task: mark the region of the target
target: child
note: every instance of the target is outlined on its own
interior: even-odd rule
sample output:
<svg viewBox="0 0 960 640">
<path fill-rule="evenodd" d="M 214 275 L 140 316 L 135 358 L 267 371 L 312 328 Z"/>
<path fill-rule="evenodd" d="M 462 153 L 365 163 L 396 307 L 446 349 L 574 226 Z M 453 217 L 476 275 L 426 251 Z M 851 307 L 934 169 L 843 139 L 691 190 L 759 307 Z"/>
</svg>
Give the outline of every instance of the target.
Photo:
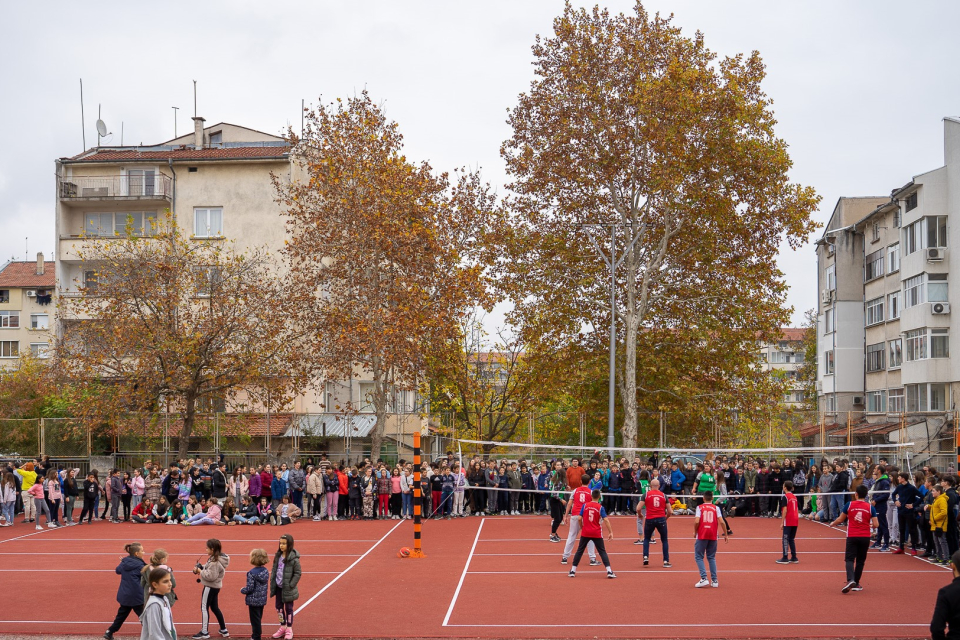
<svg viewBox="0 0 960 640">
<path fill-rule="evenodd" d="M 947 539 L 948 517 L 949 512 L 947 496 L 939 484 L 932 484 L 930 491 L 935 498 L 930 508 L 930 524 L 936 553 L 933 562 L 946 565 L 950 563 Z"/>
<path fill-rule="evenodd" d="M 40 516 L 45 515 L 47 519 L 47 524 L 48 528 L 56 528 L 57 525 L 52 521 L 50 511 L 44 498 L 43 485 L 39 482 L 35 482 L 27 492 L 29 497 L 33 499 L 36 524 L 35 528 L 38 530 L 44 530 L 40 523 Z"/>
<path fill-rule="evenodd" d="M 13 474 L 8 472 L 3 477 L 2 487 L 0 485 L 0 503 L 2 503 L 2 512 L 4 521 L 0 526 L 8 527 L 13 525 L 15 507 L 17 494 L 16 487 L 16 480 Z"/>
<path fill-rule="evenodd" d="M 795 564 L 800 562 L 797 556 L 795 539 L 799 523 L 799 509 L 797 499 L 793 493 L 794 485 L 790 479 L 782 483 L 784 493 L 779 505 L 782 518 L 782 557 L 775 561 L 779 564 Z"/>
<path fill-rule="evenodd" d="M 170 575 L 170 588 L 168 592 L 164 594 L 169 606 L 173 606 L 177 598 L 174 590 L 176 586 L 176 582 L 172 575 L 172 571 L 166 563 L 168 558 L 167 552 L 163 549 L 156 549 L 150 559 L 149 564 L 145 565 L 142 570 L 140 576 L 140 581 L 144 591 L 144 602 L 146 603 L 149 599 L 151 583 L 150 582 L 150 574 L 157 569 L 162 569 L 167 571 Z"/>
<path fill-rule="evenodd" d="M 201 512 L 187 519 L 182 523 L 184 526 L 197 525 L 217 525 L 221 524 L 221 519 L 222 511 L 217 498 L 212 497 L 207 500 L 208 507 L 206 512 Z"/>
<path fill-rule="evenodd" d="M 131 517 L 133 523 L 154 523 L 156 518 L 153 512 L 153 503 L 148 499 L 144 499 L 133 508 Z"/>
<path fill-rule="evenodd" d="M 602 473 L 598 470 L 599 471 L 594 472 L 593 476 L 589 482 L 588 487 L 591 491 L 596 490 L 602 491 L 603 489 Z"/>
<path fill-rule="evenodd" d="M 384 469 L 379 474 L 377 478 L 377 489 L 379 509 L 378 515 L 379 519 L 386 519 L 390 518 L 390 511 L 389 506 L 391 487 L 390 473 Z M 425 511 L 430 503 L 429 490 L 430 482 L 428 476 L 422 473 L 423 503 Z"/>
<path fill-rule="evenodd" d="M 268 498 L 262 495 L 258 507 L 258 512 L 259 520 L 261 524 L 269 523 L 273 524 L 275 512 L 271 506 Z"/>
<path fill-rule="evenodd" d="M 298 552 L 294 548 L 294 538 L 288 534 L 283 534 L 279 540 L 279 546 L 274 558 L 270 579 L 270 596 L 275 597 L 275 604 L 280 622 L 280 627 L 273 637 L 290 639 L 294 637 L 292 628 L 293 622 L 294 608 L 293 604 L 299 596 L 297 585 L 301 576 L 301 569 Z"/>
<path fill-rule="evenodd" d="M 109 523 L 120 523 L 120 508 L 122 495 L 124 487 L 119 469 L 115 468 L 111 470 L 109 481 L 110 496 L 109 497 L 110 514 Z"/>
<path fill-rule="evenodd" d="M 362 494 L 361 481 L 357 467 L 350 468 L 348 483 L 349 515 L 349 520 L 360 520 L 362 517 Z"/>
<path fill-rule="evenodd" d="M 185 509 L 185 517 L 190 518 L 200 513 L 202 513 L 202 509 L 199 504 L 196 496 L 190 495 L 186 504 Z"/>
<path fill-rule="evenodd" d="M 249 495 L 243 497 L 243 504 L 239 511 L 239 513 L 234 516 L 234 521 L 243 524 L 260 524 L 256 506 L 253 502 L 253 499 Z"/>
<path fill-rule="evenodd" d="M 235 525 L 234 518 L 237 512 L 237 509 L 234 502 L 234 497 L 229 496 L 223 500 L 222 511 L 220 522 L 219 524 L 230 525 Z"/>
<path fill-rule="evenodd" d="M 209 539 L 206 544 L 207 562 L 202 565 L 198 562 L 193 569 L 193 573 L 198 576 L 202 586 L 201 601 L 201 631 L 192 638 L 199 640 L 208 640 L 209 612 L 212 610 L 219 624 L 219 632 L 222 637 L 229 637 L 229 632 L 226 627 L 223 615 L 219 607 L 218 599 L 226 569 L 229 564 L 229 556 L 222 553 L 221 541 L 217 539 Z"/>
<path fill-rule="evenodd" d="M 112 640 L 115 633 L 119 630 L 131 611 L 134 611 L 139 617 L 143 612 L 143 592 L 140 582 L 140 574 L 145 564 L 142 558 L 142 545 L 137 542 L 126 544 L 124 549 L 128 554 L 116 568 L 116 573 L 121 576 L 120 583 L 117 594 L 117 601 L 120 606 L 114 621 L 104 634 L 105 640 Z"/>
<path fill-rule="evenodd" d="M 290 524 L 296 520 L 300 515 L 301 511 L 296 505 L 292 504 L 289 496 L 284 495 L 279 505 L 277 505 L 274 520 L 274 525 L 285 525 Z"/>
<path fill-rule="evenodd" d="M 173 621 L 170 603 L 168 599 L 172 591 L 172 573 L 164 568 L 156 568 L 150 571 L 146 579 L 149 584 L 149 596 L 140 618 L 141 624 L 141 640 L 177 640 L 177 635 Z"/>
<path fill-rule="evenodd" d="M 62 494 L 59 475 L 56 470 L 50 469 L 47 473 L 44 488 L 46 492 L 46 499 L 51 511 L 52 519 L 53 524 L 58 527 L 61 526 L 59 515 Z"/>
<path fill-rule="evenodd" d="M 239 591 L 245 595 L 245 603 L 248 608 L 252 631 L 250 640 L 262 640 L 262 614 L 267 601 L 268 591 L 268 585 L 270 581 L 270 572 L 264 568 L 268 560 L 267 552 L 260 548 L 250 551 L 250 562 L 253 567 L 247 574 L 245 587 Z"/>
</svg>

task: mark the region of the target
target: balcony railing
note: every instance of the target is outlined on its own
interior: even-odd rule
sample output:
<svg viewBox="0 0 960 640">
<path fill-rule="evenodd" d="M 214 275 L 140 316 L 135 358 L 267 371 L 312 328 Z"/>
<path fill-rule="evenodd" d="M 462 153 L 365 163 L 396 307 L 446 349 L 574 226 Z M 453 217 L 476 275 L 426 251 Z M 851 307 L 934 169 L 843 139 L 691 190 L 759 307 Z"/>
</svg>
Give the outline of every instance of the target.
<svg viewBox="0 0 960 640">
<path fill-rule="evenodd" d="M 68 178 L 58 177 L 59 197 L 67 200 L 118 198 L 161 200 L 172 200 L 172 178 L 162 173 L 146 172 L 141 174 L 98 176 L 73 176 Z"/>
</svg>

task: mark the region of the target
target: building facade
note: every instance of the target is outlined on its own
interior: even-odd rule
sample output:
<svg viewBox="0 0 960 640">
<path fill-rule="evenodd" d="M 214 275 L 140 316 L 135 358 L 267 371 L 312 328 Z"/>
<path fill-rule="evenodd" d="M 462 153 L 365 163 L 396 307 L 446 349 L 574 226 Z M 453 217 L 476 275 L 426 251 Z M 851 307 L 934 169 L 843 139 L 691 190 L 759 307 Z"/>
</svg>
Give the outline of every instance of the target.
<svg viewBox="0 0 960 640">
<path fill-rule="evenodd" d="M 784 405 L 791 408 L 801 407 L 805 400 L 803 387 L 798 377 L 800 367 L 803 365 L 805 356 L 803 347 L 804 329 L 783 327 L 780 331 L 780 339 L 772 343 L 761 343 L 760 348 L 760 358 L 763 369 L 773 375 L 781 376 L 786 379 L 788 389 L 784 395 L 783 400 Z"/>
<path fill-rule="evenodd" d="M 38 253 L 36 262 L 9 261 L 0 270 L 0 369 L 12 369 L 18 367 L 21 356 L 31 355 L 39 359 L 47 358 L 53 342 L 52 328 L 54 317 L 55 274 L 54 262 L 44 260 L 43 253 Z"/>
</svg>

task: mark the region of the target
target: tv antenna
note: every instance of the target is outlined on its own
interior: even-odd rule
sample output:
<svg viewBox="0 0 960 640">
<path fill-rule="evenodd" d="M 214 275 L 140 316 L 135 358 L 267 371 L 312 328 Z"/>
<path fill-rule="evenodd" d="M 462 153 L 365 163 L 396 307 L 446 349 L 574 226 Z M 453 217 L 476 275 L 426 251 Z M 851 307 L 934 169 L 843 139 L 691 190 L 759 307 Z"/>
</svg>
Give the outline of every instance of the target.
<svg viewBox="0 0 960 640">
<path fill-rule="evenodd" d="M 104 121 L 100 117 L 100 105 L 98 105 L 98 119 L 96 123 L 96 127 L 98 134 L 98 148 L 100 145 L 100 139 L 111 134 L 108 130 L 107 126 Z"/>
<path fill-rule="evenodd" d="M 175 132 L 174 138 L 177 138 L 177 119 L 178 111 L 179 107 L 173 106 L 175 107 L 170 107 L 173 109 L 174 113 L 174 134 Z"/>
</svg>

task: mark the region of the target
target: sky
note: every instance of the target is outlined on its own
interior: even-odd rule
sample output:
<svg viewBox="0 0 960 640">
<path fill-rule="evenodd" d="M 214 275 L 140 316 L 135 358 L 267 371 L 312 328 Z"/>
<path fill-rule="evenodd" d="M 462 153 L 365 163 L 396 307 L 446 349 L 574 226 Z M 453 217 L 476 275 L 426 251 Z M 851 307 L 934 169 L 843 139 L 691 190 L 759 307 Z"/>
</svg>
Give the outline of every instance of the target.
<svg viewBox="0 0 960 640">
<path fill-rule="evenodd" d="M 198 82 L 197 109 L 209 124 L 225 121 L 276 134 L 299 123 L 301 99 L 314 104 L 368 90 L 400 126 L 410 159 L 429 161 L 436 169 L 477 168 L 502 192 L 507 179 L 498 148 L 510 134 L 505 116 L 532 79 L 532 45 L 537 34 L 549 35 L 563 2 L 486 0 L 480 3 L 408 1 L 324 2 L 207 1 L 194 3 L 66 2 L 6 3 L 0 27 L 0 118 L 7 141 L 0 152 L 0 261 L 54 253 L 55 159 L 83 151 L 79 81 L 83 78 L 86 145 L 95 146 L 98 109 L 112 134 L 103 143 L 130 144 L 161 142 L 174 137 L 174 106 L 179 107 L 177 129 L 181 135 L 192 128 L 194 79 Z M 759 51 L 767 66 L 766 91 L 774 103 L 778 135 L 788 143 L 794 181 L 814 187 L 823 200 L 814 219 L 825 223 L 839 196 L 883 195 L 943 162 L 942 117 L 960 115 L 960 37 L 960 2 L 859 0 L 800 2 L 676 0 L 643 3 L 649 12 L 674 13 L 674 23 L 689 35 L 702 31 L 708 47 L 722 56 Z M 795 326 L 817 301 L 815 251 L 809 243 L 796 252 L 784 246 L 777 261 L 788 282 Z M 607 1 L 603 5 L 615 12 L 631 12 L 635 3 Z M 502 307 L 486 320 L 492 330 L 502 317 Z"/>
</svg>

